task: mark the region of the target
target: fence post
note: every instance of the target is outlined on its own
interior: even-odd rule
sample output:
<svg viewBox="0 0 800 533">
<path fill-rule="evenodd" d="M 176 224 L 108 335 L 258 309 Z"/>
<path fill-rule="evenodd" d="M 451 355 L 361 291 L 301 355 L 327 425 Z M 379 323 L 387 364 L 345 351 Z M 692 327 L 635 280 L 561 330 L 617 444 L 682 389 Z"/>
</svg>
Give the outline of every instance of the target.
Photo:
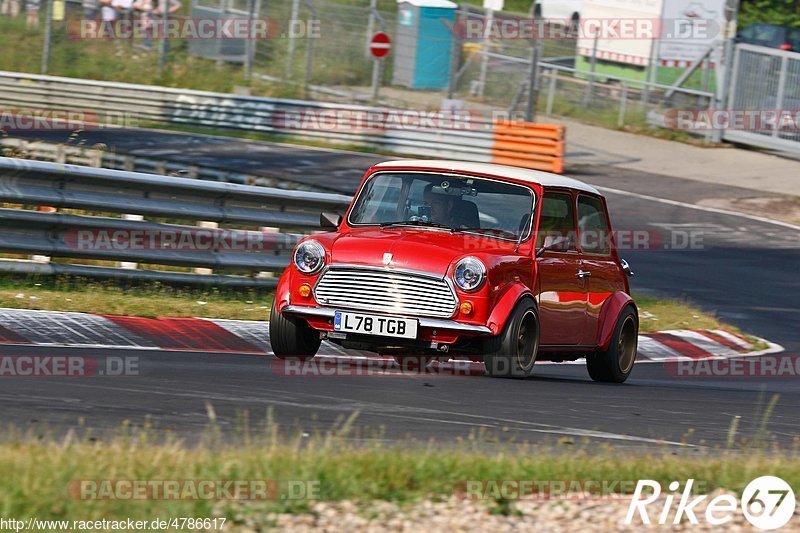
<svg viewBox="0 0 800 533">
<path fill-rule="evenodd" d="M 161 20 L 162 18 L 162 33 L 159 44 L 159 50 L 158 73 L 159 77 L 163 76 L 163 72 L 166 65 L 166 59 L 168 48 L 167 34 L 166 29 L 168 25 L 170 6 L 170 0 L 160 0 L 162 7 Z"/>
<path fill-rule="evenodd" d="M 256 15 L 256 0 L 248 0 L 248 35 L 245 43 L 244 74 L 245 80 L 249 83 L 252 77 L 254 40 L 254 26 Z"/>
<path fill-rule="evenodd" d="M 628 87 L 625 81 L 621 82 L 622 90 L 621 97 L 620 108 L 617 125 L 621 128 L 624 126 L 626 116 L 626 112 L 628 93 Z"/>
<path fill-rule="evenodd" d="M 291 12 L 288 26 L 289 34 L 289 39 L 287 44 L 287 48 L 285 72 L 285 78 L 290 80 L 292 73 L 293 62 L 295 43 L 295 29 L 294 25 L 299 15 L 299 8 L 300 0 L 292 0 Z"/>
<path fill-rule="evenodd" d="M 306 60 L 304 82 L 304 90 L 306 99 L 310 99 L 310 89 L 313 61 L 313 37 L 308 34 L 306 30 L 305 39 L 307 44 L 306 55 Z M 304 2 L 310 11 L 311 13 L 311 21 L 316 21 L 317 17 L 317 13 L 312 0 L 304 0 Z"/>
<path fill-rule="evenodd" d="M 584 95 L 583 107 L 587 109 L 593 98 L 593 92 L 595 76 L 599 36 L 599 31 L 595 33 L 594 39 L 592 55 L 590 63 L 590 71 L 589 78 L 585 94 Z"/>
<path fill-rule="evenodd" d="M 46 15 L 43 47 L 41 69 L 41 74 L 47 74 L 48 72 L 51 53 L 52 24 L 53 14 L 53 4 L 54 0 L 45 0 L 46 4 Z"/>
<path fill-rule="evenodd" d="M 549 116 L 553 114 L 554 99 L 556 88 L 558 71 L 555 69 L 550 69 L 550 80 L 547 101 L 546 114 Z"/>
<path fill-rule="evenodd" d="M 367 26 L 365 42 L 365 57 L 369 58 L 371 54 L 370 49 L 370 45 L 371 39 L 374 33 L 374 26 L 375 18 L 374 13 L 377 9 L 377 0 L 370 0 L 369 11 L 369 16 Z"/>
<path fill-rule="evenodd" d="M 489 47 L 491 31 L 494 15 L 494 10 L 490 8 L 486 11 L 485 21 L 486 25 L 484 29 L 481 45 L 481 59 L 479 79 L 478 90 L 477 96 L 483 97 L 488 68 L 489 56 Z"/>
</svg>

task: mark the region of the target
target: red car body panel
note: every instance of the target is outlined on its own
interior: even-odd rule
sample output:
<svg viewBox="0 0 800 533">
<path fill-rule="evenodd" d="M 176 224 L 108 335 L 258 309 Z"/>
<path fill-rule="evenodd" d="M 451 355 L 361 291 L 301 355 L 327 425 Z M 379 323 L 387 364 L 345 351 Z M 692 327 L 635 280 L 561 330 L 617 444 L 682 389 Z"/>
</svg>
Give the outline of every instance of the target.
<svg viewBox="0 0 800 533">
<path fill-rule="evenodd" d="M 612 242 L 610 253 L 606 255 L 585 254 L 579 249 L 567 252 L 549 251 L 536 258 L 536 233 L 520 244 L 463 233 L 453 233 L 432 228 L 402 227 L 350 226 L 347 220 L 355 202 L 350 205 L 337 230 L 310 236 L 326 250 L 325 265 L 357 265 L 384 268 L 384 254 L 391 253 L 391 269 L 420 271 L 447 278 L 452 276 L 456 262 L 466 256 L 479 258 L 486 267 L 486 281 L 478 291 L 467 293 L 454 286 L 459 306 L 448 321 L 487 329 L 484 333 L 420 325 L 417 340 L 451 344 L 464 339 L 500 334 L 516 305 L 524 298 L 533 298 L 538 306 L 540 317 L 542 358 L 565 359 L 577 357 L 608 346 L 618 317 L 626 306 L 636 306 L 629 294 L 628 281 Z M 579 194 L 590 194 L 601 200 L 609 221 L 604 199 L 600 195 L 559 186 L 554 188 L 530 181 L 479 171 L 444 170 L 440 164 L 406 166 L 399 162 L 372 167 L 367 171 L 358 191 L 374 172 L 404 171 L 457 174 L 497 179 L 528 186 L 535 194 L 534 231 L 538 231 L 540 204 L 544 193 L 552 190 L 572 193 L 574 202 Z M 300 287 L 305 284 L 313 288 L 321 273 L 306 276 L 291 264 L 281 277 L 276 292 L 277 311 L 283 312 L 287 305 L 308 311 L 325 307 L 315 301 L 314 294 L 304 297 L 299 296 Z M 333 332 L 333 320 L 328 316 L 304 313 L 297 313 L 315 329 L 322 332 Z M 473 310 L 466 316 L 460 311 L 460 303 L 471 302 Z M 576 275 L 581 270 L 591 271 L 591 277 L 581 278 Z"/>
</svg>

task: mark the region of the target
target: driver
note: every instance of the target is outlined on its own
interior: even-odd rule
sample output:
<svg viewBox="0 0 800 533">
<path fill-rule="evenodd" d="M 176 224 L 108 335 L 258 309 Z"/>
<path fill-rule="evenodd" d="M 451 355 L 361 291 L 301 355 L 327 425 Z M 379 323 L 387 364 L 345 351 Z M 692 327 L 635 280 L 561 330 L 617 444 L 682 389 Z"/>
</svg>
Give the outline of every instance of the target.
<svg viewBox="0 0 800 533">
<path fill-rule="evenodd" d="M 434 183 L 427 184 L 423 191 L 423 204 L 430 207 L 430 214 L 431 222 L 438 224 L 446 225 L 452 227 L 454 200 L 454 196 L 443 194 L 435 194 L 433 191 Z"/>
</svg>

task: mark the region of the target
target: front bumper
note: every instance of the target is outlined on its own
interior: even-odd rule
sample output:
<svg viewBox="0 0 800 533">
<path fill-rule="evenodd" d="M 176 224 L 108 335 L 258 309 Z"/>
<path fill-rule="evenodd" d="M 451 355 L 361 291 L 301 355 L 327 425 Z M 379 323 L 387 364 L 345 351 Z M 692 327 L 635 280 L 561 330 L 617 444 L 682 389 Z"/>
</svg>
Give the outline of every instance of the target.
<svg viewBox="0 0 800 533">
<path fill-rule="evenodd" d="M 488 327 L 484 326 L 461 323 L 453 320 L 437 319 L 420 317 L 417 318 L 420 327 L 427 328 L 479 335 L 491 335 L 492 331 Z M 333 319 L 335 314 L 336 310 L 331 308 L 299 306 L 293 305 L 287 305 L 280 312 L 296 315 L 316 317 L 320 318 Z"/>
</svg>

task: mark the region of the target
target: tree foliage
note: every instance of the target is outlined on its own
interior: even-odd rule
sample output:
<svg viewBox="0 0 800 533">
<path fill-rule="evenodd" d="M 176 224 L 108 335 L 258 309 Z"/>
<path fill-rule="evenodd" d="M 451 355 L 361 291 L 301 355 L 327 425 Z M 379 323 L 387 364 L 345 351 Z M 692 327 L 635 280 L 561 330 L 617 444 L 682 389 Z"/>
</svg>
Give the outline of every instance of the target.
<svg viewBox="0 0 800 533">
<path fill-rule="evenodd" d="M 784 26 L 800 27 L 800 0 L 742 0 L 738 20 L 738 28 L 744 28 L 754 23 L 766 23 Z"/>
</svg>

